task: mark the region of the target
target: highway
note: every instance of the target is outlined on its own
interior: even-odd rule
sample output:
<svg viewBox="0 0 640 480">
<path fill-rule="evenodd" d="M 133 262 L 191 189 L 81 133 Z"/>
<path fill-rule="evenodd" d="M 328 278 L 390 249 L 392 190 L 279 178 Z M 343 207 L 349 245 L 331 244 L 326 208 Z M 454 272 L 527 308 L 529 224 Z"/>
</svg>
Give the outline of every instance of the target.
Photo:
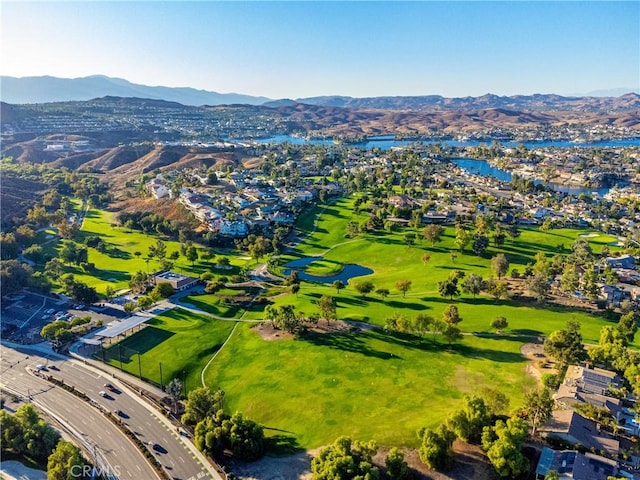
<svg viewBox="0 0 640 480">
<path fill-rule="evenodd" d="M 31 395 L 35 403 L 49 409 L 89 439 L 90 443 L 96 446 L 112 466 L 119 466 L 118 478 L 147 479 L 158 478 L 156 474 L 130 440 L 125 437 L 115 426 L 92 406 L 51 383 L 32 374 L 30 370 L 37 370 L 38 365 L 46 365 L 45 373 L 59 379 L 85 393 L 93 400 L 111 412 L 118 410 L 120 420 L 144 442 L 172 479 L 181 480 L 221 479 L 209 465 L 207 469 L 196 457 L 193 445 L 188 447 L 177 431 L 141 398 L 140 394 L 132 391 L 105 373 L 67 357 L 51 356 L 23 347 L 18 350 L 0 346 L 1 360 L 2 384 L 17 390 L 26 395 Z M 114 386 L 112 391 L 105 387 L 106 382 Z M 106 393 L 106 398 L 100 395 L 101 390 Z"/>
</svg>

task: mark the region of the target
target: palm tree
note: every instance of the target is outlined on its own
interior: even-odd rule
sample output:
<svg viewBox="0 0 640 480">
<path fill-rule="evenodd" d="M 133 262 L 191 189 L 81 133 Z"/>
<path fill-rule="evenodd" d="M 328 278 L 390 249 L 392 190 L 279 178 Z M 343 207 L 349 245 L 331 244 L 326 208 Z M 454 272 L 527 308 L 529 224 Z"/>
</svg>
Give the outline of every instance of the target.
<svg viewBox="0 0 640 480">
<path fill-rule="evenodd" d="M 177 413 L 177 405 L 181 398 L 182 390 L 182 383 L 178 378 L 174 378 L 167 386 L 167 392 L 169 395 L 172 402 L 173 413 Z"/>
</svg>

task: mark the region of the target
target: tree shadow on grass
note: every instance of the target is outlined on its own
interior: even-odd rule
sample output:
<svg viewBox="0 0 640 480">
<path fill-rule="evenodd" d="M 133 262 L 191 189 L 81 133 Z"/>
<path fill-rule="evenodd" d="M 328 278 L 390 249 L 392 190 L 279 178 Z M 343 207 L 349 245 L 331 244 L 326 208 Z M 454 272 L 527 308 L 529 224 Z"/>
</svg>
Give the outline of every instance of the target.
<svg viewBox="0 0 640 480">
<path fill-rule="evenodd" d="M 117 362 L 121 360 L 123 364 L 128 364 L 137 361 L 137 354 L 143 355 L 160 344 L 172 337 L 175 333 L 165 330 L 149 326 L 143 330 L 131 336 L 124 341 L 114 345 L 104 350 L 104 356 L 106 361 L 113 360 Z"/>
<path fill-rule="evenodd" d="M 111 246 L 103 253 L 106 253 L 109 257 L 123 259 L 130 259 L 133 257 L 130 253 L 123 250 L 117 247 L 113 246 Z"/>
<path fill-rule="evenodd" d="M 99 270 L 97 275 L 101 280 L 108 281 L 116 281 L 116 282 L 129 280 L 131 274 L 120 271 L 114 270 Z"/>
<path fill-rule="evenodd" d="M 392 353 L 384 351 L 377 350 L 369 346 L 363 338 L 367 335 L 359 335 L 352 333 L 341 333 L 325 334 L 309 333 L 309 332 L 299 337 L 303 340 L 317 346 L 326 347 L 347 352 L 362 354 L 364 356 L 377 358 L 382 360 L 399 359 L 403 358 Z"/>
<path fill-rule="evenodd" d="M 409 309 L 413 311 L 420 311 L 425 310 L 431 308 L 421 303 L 410 302 L 406 302 L 395 300 L 389 300 L 383 303 L 387 305 L 396 309 Z"/>
<path fill-rule="evenodd" d="M 286 432 L 284 433 L 279 433 L 275 435 L 267 437 L 266 441 L 269 454 L 277 456 L 287 456 L 302 452 L 304 449 L 300 446 L 296 437 L 292 435 L 286 435 L 292 432 Z M 284 431 L 277 429 L 272 429 L 268 427 L 263 427 L 267 430 L 274 430 L 280 432 Z"/>
<path fill-rule="evenodd" d="M 522 354 L 487 348 L 480 348 L 464 344 L 464 338 L 460 343 L 446 344 L 440 336 L 438 342 L 434 342 L 426 338 L 399 332 L 386 332 L 381 329 L 375 329 L 366 333 L 371 337 L 406 348 L 419 350 L 427 352 L 440 352 L 457 353 L 466 358 L 481 358 L 499 362 L 506 362 L 515 363 L 523 361 L 524 358 Z M 513 341 L 519 339 L 512 337 Z M 496 339 L 505 339 L 501 337 Z"/>
</svg>

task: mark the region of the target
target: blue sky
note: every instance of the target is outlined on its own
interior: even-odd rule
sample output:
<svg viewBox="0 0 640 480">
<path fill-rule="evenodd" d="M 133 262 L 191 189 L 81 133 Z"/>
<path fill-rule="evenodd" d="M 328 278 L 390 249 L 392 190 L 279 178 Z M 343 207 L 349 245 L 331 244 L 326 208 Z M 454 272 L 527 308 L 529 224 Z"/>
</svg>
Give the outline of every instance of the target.
<svg viewBox="0 0 640 480">
<path fill-rule="evenodd" d="M 640 1 L 619 2 L 523 2 L 436 2 L 432 1 L 324 2 L 102 2 L 1 2 L 0 68 L 3 75 L 20 76 L 49 75 L 69 78 L 102 74 L 149 85 L 185 86 L 221 92 L 234 92 L 275 98 L 332 95 L 366 96 L 439 94 L 446 96 L 482 95 L 489 92 L 501 95 L 544 93 L 575 94 L 621 87 L 640 88 Z"/>
</svg>

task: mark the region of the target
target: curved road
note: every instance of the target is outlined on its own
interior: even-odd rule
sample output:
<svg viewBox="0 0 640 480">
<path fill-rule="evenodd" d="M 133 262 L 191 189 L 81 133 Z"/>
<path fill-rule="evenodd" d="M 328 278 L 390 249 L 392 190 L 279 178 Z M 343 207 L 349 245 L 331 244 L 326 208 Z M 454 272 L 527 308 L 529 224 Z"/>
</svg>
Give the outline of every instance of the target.
<svg viewBox="0 0 640 480">
<path fill-rule="evenodd" d="M 67 357 L 48 355 L 24 347 L 17 350 L 1 346 L 0 350 L 2 359 L 2 383 L 15 389 L 37 390 L 36 394 L 32 391 L 20 393 L 31 394 L 36 404 L 40 402 L 89 438 L 106 455 L 113 451 L 109 463 L 121 465 L 119 478 L 145 479 L 158 477 L 132 443 L 95 408 L 51 383 L 32 374 L 28 370 L 36 370 L 38 365 L 46 365 L 46 372 L 85 393 L 95 402 L 112 412 L 118 409 L 121 421 L 141 439 L 161 464 L 171 479 L 180 480 L 221 479 L 210 466 L 204 466 L 196 456 L 195 447 L 183 439 L 171 424 L 141 398 L 140 394 L 132 391 L 105 373 Z M 136 463 L 131 457 L 124 461 L 122 456 L 125 449 L 140 458 Z M 143 475 L 139 468 L 140 462 L 144 462 L 146 470 Z M 103 386 L 108 382 L 115 388 L 111 391 Z M 101 390 L 107 393 L 106 398 L 100 395 Z M 21 362 L 10 368 L 9 363 Z"/>
<path fill-rule="evenodd" d="M 2 386 L 11 392 L 31 399 L 35 405 L 70 427 L 82 437 L 88 444 L 95 445 L 95 450 L 109 465 L 111 473 L 122 479 L 158 478 L 155 472 L 144 457 L 118 428 L 84 401 L 43 379 L 35 376 L 28 372 L 26 367 L 35 360 L 29 352 L 21 352 L 1 347 L 1 351 Z"/>
</svg>

